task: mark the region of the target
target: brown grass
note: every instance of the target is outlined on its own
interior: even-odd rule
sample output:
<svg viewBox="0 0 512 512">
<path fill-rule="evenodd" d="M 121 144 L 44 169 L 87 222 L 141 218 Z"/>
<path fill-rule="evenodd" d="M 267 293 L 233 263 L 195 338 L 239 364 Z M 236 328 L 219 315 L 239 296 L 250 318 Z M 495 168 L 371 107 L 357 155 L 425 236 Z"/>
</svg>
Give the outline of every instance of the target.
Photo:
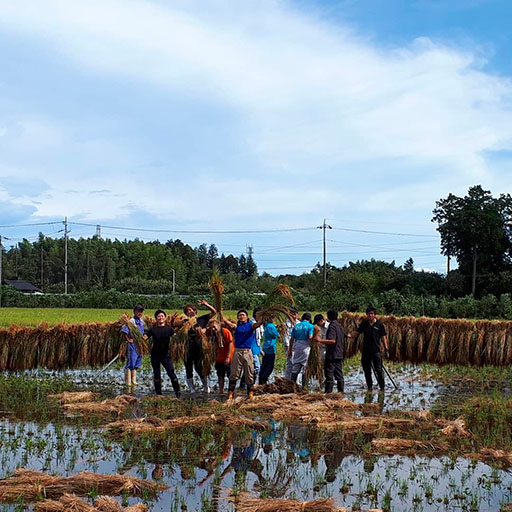
<svg viewBox="0 0 512 512">
<path fill-rule="evenodd" d="M 0 501 L 13 501 L 21 497 L 24 501 L 34 501 L 41 495 L 53 499 L 57 499 L 66 494 L 75 494 L 79 496 L 87 496 L 92 489 L 102 494 L 113 495 L 120 495 L 127 494 L 133 496 L 140 496 L 144 493 L 156 494 L 160 490 L 167 488 L 166 486 L 124 475 L 105 475 L 87 472 L 82 472 L 70 477 L 60 477 L 25 469 L 17 469 L 11 477 L 0 480 Z"/>
<path fill-rule="evenodd" d="M 79 402 L 88 402 L 98 398 L 99 394 L 88 391 L 82 392 L 63 392 L 59 394 L 48 395 L 48 397 L 58 400 L 61 404 L 69 404 Z"/>
<path fill-rule="evenodd" d="M 93 505 L 72 494 L 65 494 L 57 500 L 45 500 L 37 503 L 34 507 L 34 512 L 146 512 L 149 508 L 143 504 L 139 504 L 132 506 L 123 508 L 115 499 L 105 496 L 101 496 L 96 499 Z"/>
<path fill-rule="evenodd" d="M 68 414 L 77 415 L 83 415 L 87 414 L 98 415 L 107 415 L 113 413 L 120 414 L 139 401 L 136 397 L 129 395 L 119 395 L 113 398 L 100 401 L 79 402 L 65 403 L 63 404 L 63 408 Z"/>
</svg>

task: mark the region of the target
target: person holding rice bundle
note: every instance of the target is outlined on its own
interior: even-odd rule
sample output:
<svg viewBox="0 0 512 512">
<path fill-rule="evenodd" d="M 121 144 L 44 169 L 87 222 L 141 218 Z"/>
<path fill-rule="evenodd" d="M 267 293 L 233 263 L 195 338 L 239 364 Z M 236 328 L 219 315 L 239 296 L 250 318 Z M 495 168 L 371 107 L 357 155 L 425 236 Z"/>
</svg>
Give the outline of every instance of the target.
<svg viewBox="0 0 512 512">
<path fill-rule="evenodd" d="M 197 316 L 198 311 L 196 306 L 192 304 L 187 304 L 183 309 L 184 314 L 190 319 L 195 319 L 195 324 L 188 330 L 188 336 L 187 349 L 185 357 L 186 382 L 190 392 L 194 394 L 195 390 L 193 379 L 193 371 L 194 369 L 201 379 L 203 386 L 203 391 L 209 394 L 210 390 L 208 383 L 208 378 L 202 375 L 203 370 L 202 363 L 203 356 L 202 352 L 201 335 L 205 332 L 208 322 L 216 313 L 216 309 L 204 300 L 200 300 L 199 305 L 205 306 L 210 312 L 201 316 Z M 175 321 L 175 327 L 180 328 L 188 319 Z"/>
<path fill-rule="evenodd" d="M 121 331 L 124 335 L 126 340 L 126 354 L 125 377 L 125 384 L 128 386 L 137 385 L 136 374 L 142 363 L 142 358 L 138 351 L 133 335 L 132 328 L 142 336 L 144 335 L 146 328 L 144 321 L 142 318 L 144 310 L 142 305 L 139 304 L 134 307 L 133 312 L 134 316 L 130 319 L 130 323 L 134 326 L 124 325 Z"/>
<path fill-rule="evenodd" d="M 231 374 L 229 380 L 228 395 L 228 399 L 233 399 L 236 383 L 244 370 L 249 399 L 253 397 L 254 393 L 252 389 L 254 384 L 254 364 L 252 350 L 255 335 L 254 331 L 262 325 L 261 315 L 257 313 L 256 321 L 252 323 L 249 320 L 248 310 L 242 309 L 237 312 L 237 324 L 228 319 L 224 319 L 225 325 L 234 332 L 235 350 L 231 366 Z"/>
<path fill-rule="evenodd" d="M 276 353 L 277 340 L 279 336 L 279 332 L 272 317 L 272 321 L 265 323 L 264 330 L 264 343 L 262 349 L 263 357 L 259 377 L 259 385 L 266 384 L 274 369 Z"/>
<path fill-rule="evenodd" d="M 288 350 L 288 354 L 292 359 L 292 371 L 291 380 L 297 382 L 299 374 L 301 376 L 301 384 L 305 386 L 304 377 L 304 371 L 307 365 L 311 346 L 310 344 L 313 337 L 314 327 L 311 322 L 311 314 L 306 312 L 301 316 L 301 322 L 295 325 L 292 330 L 291 333 L 290 345 Z"/>
<path fill-rule="evenodd" d="M 211 318 L 207 327 L 207 333 L 217 348 L 215 367 L 218 378 L 218 384 L 219 392 L 222 396 L 224 392 L 225 378 L 230 378 L 232 361 L 234 352 L 234 348 L 233 337 L 230 331 L 226 328 L 222 328 L 222 336 L 218 335 L 221 329 L 219 320 Z"/>
<path fill-rule="evenodd" d="M 176 397 L 179 398 L 181 394 L 179 382 L 175 373 L 173 365 L 169 353 L 171 336 L 175 333 L 171 326 L 166 324 L 167 315 L 162 309 L 155 312 L 156 325 L 149 329 L 146 334 L 146 338 L 152 338 L 153 342 L 151 352 L 151 363 L 153 370 L 155 393 L 162 396 L 161 364 L 163 366 L 171 381 Z"/>
</svg>

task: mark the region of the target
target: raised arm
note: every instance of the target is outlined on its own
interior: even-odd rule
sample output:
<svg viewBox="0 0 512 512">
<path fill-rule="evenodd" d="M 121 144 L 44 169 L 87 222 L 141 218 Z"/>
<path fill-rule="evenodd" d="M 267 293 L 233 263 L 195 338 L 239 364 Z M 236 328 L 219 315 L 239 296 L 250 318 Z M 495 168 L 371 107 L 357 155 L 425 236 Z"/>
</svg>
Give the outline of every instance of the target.
<svg viewBox="0 0 512 512">
<path fill-rule="evenodd" d="M 211 318 L 217 313 L 216 309 L 212 306 L 205 300 L 200 300 L 199 303 L 199 305 L 205 306 L 210 311 L 209 316 Z"/>
</svg>

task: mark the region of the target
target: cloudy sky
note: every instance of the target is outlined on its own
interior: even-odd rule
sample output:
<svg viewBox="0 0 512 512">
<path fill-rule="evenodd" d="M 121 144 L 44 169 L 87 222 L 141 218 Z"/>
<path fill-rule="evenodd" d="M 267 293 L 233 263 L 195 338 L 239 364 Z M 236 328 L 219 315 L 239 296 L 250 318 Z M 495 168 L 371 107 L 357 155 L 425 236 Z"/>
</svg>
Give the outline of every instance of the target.
<svg viewBox="0 0 512 512">
<path fill-rule="evenodd" d="M 0 226 L 0 234 L 12 240 L 42 232 L 58 237 L 61 224 L 20 227 L 24 224 L 58 222 L 68 216 L 72 236 L 91 236 L 99 223 L 104 237 L 179 238 L 191 244 L 216 243 L 221 252 L 240 254 L 251 244 L 259 267 L 273 273 L 306 271 L 321 260 L 321 225 L 325 217 L 333 229 L 327 232 L 328 259 L 335 265 L 370 257 L 401 263 L 411 255 L 417 267 L 442 271 L 445 267 L 434 225 L 430 221 L 435 202 L 451 193 L 462 195 L 476 183 L 496 194 L 512 191 L 512 66 L 509 22 L 512 12 L 509 0 L 121 0 L 17 0 L 0 0 Z M 256 231 L 251 233 L 225 233 L 221 231 Z"/>
</svg>

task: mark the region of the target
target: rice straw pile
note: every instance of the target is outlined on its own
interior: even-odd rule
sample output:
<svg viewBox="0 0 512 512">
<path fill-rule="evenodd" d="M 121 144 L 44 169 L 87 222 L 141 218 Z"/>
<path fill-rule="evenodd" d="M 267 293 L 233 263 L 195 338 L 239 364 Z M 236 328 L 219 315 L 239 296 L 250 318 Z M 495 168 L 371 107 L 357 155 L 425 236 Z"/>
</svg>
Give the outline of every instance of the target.
<svg viewBox="0 0 512 512">
<path fill-rule="evenodd" d="M 463 417 L 459 417 L 453 421 L 447 421 L 439 420 L 435 423 L 443 425 L 445 424 L 447 425 L 438 432 L 442 435 L 448 437 L 471 437 L 472 435 L 467 429 L 465 421 Z"/>
<path fill-rule="evenodd" d="M 76 415 L 95 414 L 102 415 L 107 415 L 112 413 L 119 414 L 121 413 L 138 402 L 136 397 L 129 395 L 119 395 L 113 398 L 100 401 L 78 402 L 64 403 L 63 406 L 64 410 L 69 414 Z"/>
<path fill-rule="evenodd" d="M 17 469 L 11 477 L 0 480 L 0 501 L 8 502 L 21 498 L 26 501 L 35 501 L 39 496 L 43 495 L 48 498 L 57 499 L 66 494 L 75 494 L 79 496 L 87 496 L 91 490 L 108 495 L 123 495 L 140 496 L 148 494 L 155 495 L 159 491 L 167 488 L 167 486 L 125 475 L 106 475 L 87 472 L 81 472 L 71 477 L 58 477 L 36 471 L 24 469 Z"/>
<path fill-rule="evenodd" d="M 276 374 L 274 383 L 269 383 L 262 385 L 255 385 L 253 388 L 255 395 L 270 394 L 283 394 L 300 393 L 301 389 L 299 385 L 292 381 L 278 376 Z"/>
<path fill-rule="evenodd" d="M 426 362 L 440 364 L 450 364 L 484 366 L 482 365 L 507 366 L 512 364 L 512 321 L 494 321 L 482 320 L 474 322 L 469 320 L 456 319 L 426 318 L 383 316 L 378 318 L 384 323 L 387 332 L 391 359 L 398 362 L 406 361 L 417 363 Z M 341 315 L 340 321 L 346 333 L 354 331 L 354 322 L 359 323 L 366 316 L 347 312 Z M 362 343 L 362 335 L 357 340 L 352 338 L 346 340 L 345 357 L 351 357 L 361 350 Z"/>
<path fill-rule="evenodd" d="M 507 452 L 503 450 L 500 450 L 488 448 L 482 448 L 476 453 L 468 453 L 464 456 L 475 460 L 489 462 L 500 465 L 501 467 L 506 468 L 512 466 L 512 452 Z"/>
<path fill-rule="evenodd" d="M 191 417 L 185 416 L 166 420 L 156 417 L 151 417 L 121 420 L 107 424 L 106 428 L 111 434 L 124 436 L 128 435 L 148 433 L 159 434 L 165 433 L 177 428 L 202 428 L 208 426 L 219 426 L 224 428 L 239 429 L 244 427 L 254 430 L 263 431 L 268 428 L 268 423 L 244 417 L 240 417 L 230 414 L 219 416 L 212 414 Z"/>
<path fill-rule="evenodd" d="M 314 340 L 320 331 L 319 326 L 315 325 L 314 330 L 313 340 L 310 344 L 311 346 L 306 368 L 305 371 L 305 376 L 308 380 L 312 378 L 316 379 L 319 383 L 323 382 L 324 378 L 324 364 L 321 355 L 321 348 L 319 343 Z"/>
<path fill-rule="evenodd" d="M 136 346 L 137 351 L 139 355 L 143 356 L 149 353 L 149 343 L 143 336 L 140 332 L 137 326 L 131 321 L 131 317 L 124 313 L 121 317 L 121 321 L 124 327 L 128 328 L 134 342 Z"/>
<path fill-rule="evenodd" d="M 72 494 L 65 494 L 57 500 L 45 500 L 37 503 L 34 507 L 34 512 L 68 512 L 72 511 L 77 512 L 146 512 L 149 508 L 142 503 L 127 507 L 122 507 L 115 499 L 105 496 L 100 496 L 95 500 L 93 505 Z"/>
<path fill-rule="evenodd" d="M 341 509 L 335 506 L 334 501 L 330 498 L 324 498 L 306 502 L 290 499 L 272 499 L 270 498 L 264 499 L 252 497 L 248 492 L 243 492 L 238 495 L 236 499 L 229 497 L 230 501 L 235 501 L 236 512 L 339 512 L 346 511 L 345 507 Z"/>
<path fill-rule="evenodd" d="M 59 394 L 48 395 L 48 398 L 52 398 L 58 401 L 62 404 L 67 404 L 79 402 L 86 402 L 91 401 L 97 398 L 100 394 L 88 391 L 84 391 L 82 392 L 63 392 Z"/>
</svg>

